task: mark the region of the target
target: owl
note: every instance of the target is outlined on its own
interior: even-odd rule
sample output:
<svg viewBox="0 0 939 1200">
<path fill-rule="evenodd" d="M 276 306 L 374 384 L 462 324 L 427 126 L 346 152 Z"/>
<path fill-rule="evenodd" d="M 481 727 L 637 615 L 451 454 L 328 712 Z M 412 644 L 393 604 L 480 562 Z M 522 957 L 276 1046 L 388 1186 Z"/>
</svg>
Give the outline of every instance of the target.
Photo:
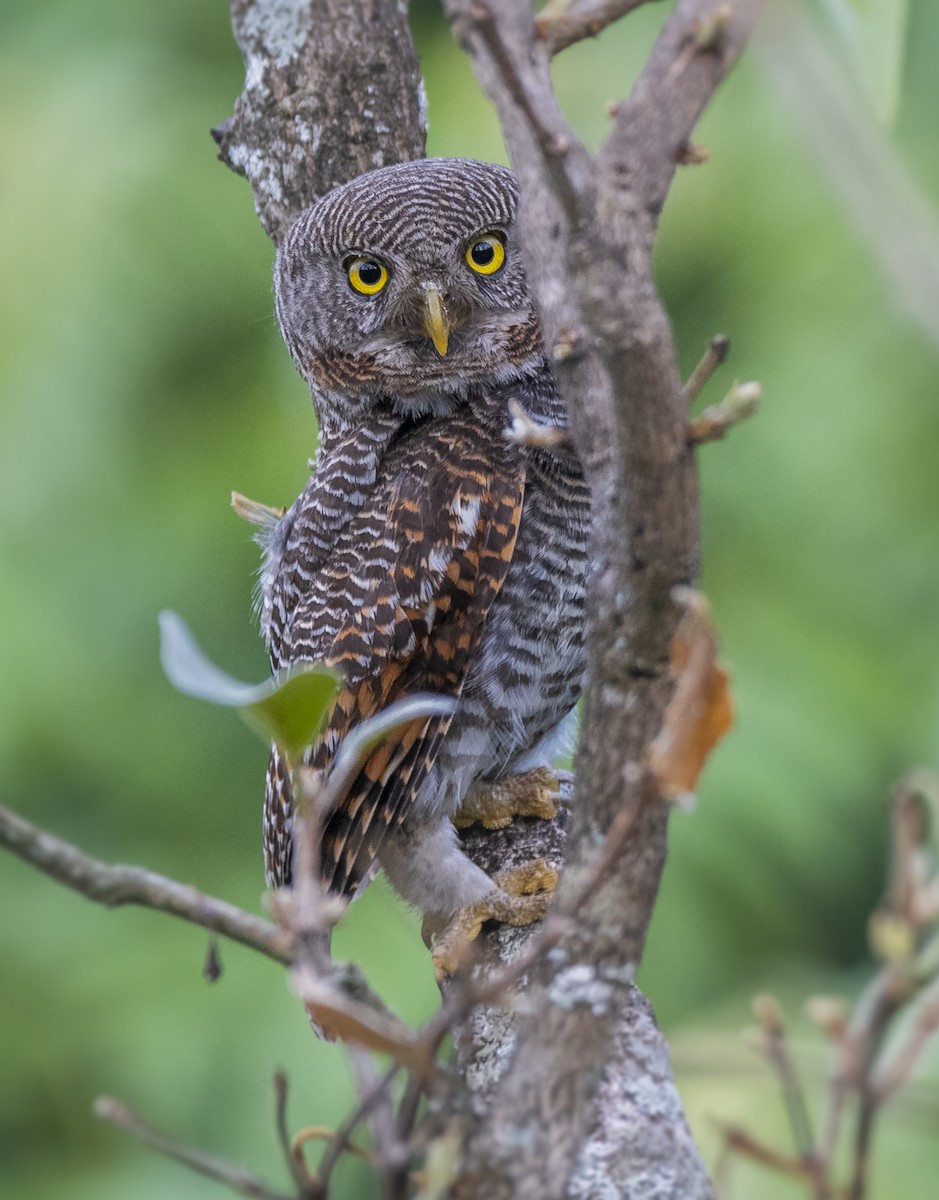
<svg viewBox="0 0 939 1200">
<path fill-rule="evenodd" d="M 400 697 L 420 692 L 454 698 L 453 713 L 413 722 L 373 751 L 325 823 L 320 854 L 323 883 L 333 892 L 353 896 L 382 868 L 398 894 L 422 912 L 430 929 L 443 930 L 462 912 L 525 924 L 544 911 L 544 895 L 523 895 L 550 885 L 550 872 L 534 869 L 491 879 L 461 851 L 456 825 L 478 819 L 497 827 L 517 813 L 553 815 L 551 764 L 577 732 L 575 710 L 584 675 L 584 605 L 589 499 L 579 464 L 572 456 L 511 443 L 505 435 L 513 400 L 539 420 L 561 427 L 567 421 L 547 363 L 516 234 L 517 185 L 510 170 L 465 159 L 427 159 L 376 170 L 339 187 L 300 214 L 278 251 L 275 269 L 276 312 L 286 345 L 311 391 L 321 437 L 307 488 L 263 538 L 261 624 L 274 670 L 305 660 L 332 664 L 345 680 L 326 725 L 304 761 L 327 772 L 347 730 Z M 292 802 L 287 771 L 275 748 L 269 767 L 265 799 L 265 867 L 269 885 L 286 887 L 293 880 Z"/>
</svg>

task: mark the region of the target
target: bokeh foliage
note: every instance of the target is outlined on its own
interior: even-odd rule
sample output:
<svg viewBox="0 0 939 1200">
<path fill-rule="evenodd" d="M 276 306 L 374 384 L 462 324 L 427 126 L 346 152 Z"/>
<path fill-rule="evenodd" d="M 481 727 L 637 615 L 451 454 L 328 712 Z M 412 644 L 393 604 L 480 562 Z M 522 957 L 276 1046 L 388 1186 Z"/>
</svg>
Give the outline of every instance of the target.
<svg viewBox="0 0 939 1200">
<path fill-rule="evenodd" d="M 230 715 L 175 694 L 159 670 L 156 612 L 167 606 L 184 613 L 209 654 L 241 678 L 262 678 L 266 666 L 249 607 L 257 550 L 227 504 L 232 488 L 273 504 L 288 503 L 302 486 L 315 434 L 308 398 L 280 343 L 271 311 L 271 248 L 254 218 L 248 188 L 216 162 L 207 130 L 227 115 L 243 76 L 223 5 L 127 0 L 6 0 L 0 10 L 0 579 L 0 795 L 27 815 L 103 858 L 139 862 L 255 909 L 260 903 L 260 798 L 266 751 Z M 703 452 L 704 578 L 734 677 L 739 725 L 708 767 L 696 813 L 679 816 L 642 980 L 674 1042 L 685 1097 L 710 1154 L 707 1112 L 782 1131 L 776 1089 L 737 1040 L 753 990 L 775 990 L 794 1006 L 811 990 L 855 992 L 869 967 L 864 924 L 882 886 L 887 785 L 913 763 L 939 764 L 939 417 L 936 349 L 910 326 L 753 56 L 732 77 L 698 131 L 713 163 L 681 174 L 665 215 L 658 268 L 686 370 L 718 329 L 733 338 L 732 358 L 709 401 L 734 377 L 762 379 L 766 399 L 759 418 Z M 199 975 L 205 938 L 154 913 L 98 910 L 6 857 L 0 861 L 0 1192 L 24 1200 L 209 1196 L 215 1189 L 95 1124 L 89 1104 L 103 1090 L 123 1097 L 178 1134 L 279 1178 L 269 1099 L 271 1069 L 282 1064 L 294 1081 L 294 1123 L 336 1123 L 353 1094 L 341 1052 L 314 1042 L 277 968 L 237 947 L 221 947 L 225 973 L 212 988 Z M 403 1014 L 416 1020 L 433 1008 L 436 990 L 415 922 L 378 884 L 352 909 L 336 940 Z M 430 98 L 431 152 L 503 159 L 496 123 L 432 3 L 417 4 L 417 27 Z M 600 40 L 571 50 L 556 67 L 561 99 L 591 145 L 603 138 L 606 101 L 625 92 L 662 14 L 655 4 Z M 926 1200 L 939 1173 L 935 1056 L 880 1130 L 874 1197 Z M 912 3 L 893 139 L 934 204 L 939 194 L 935 133 L 939 8 Z M 790 1187 L 741 1171 L 735 1196 L 791 1197 Z M 818 1041 L 802 1026 L 809 1076 L 822 1083 Z M 343 1169 L 347 1197 L 367 1194 L 359 1166 Z"/>
</svg>

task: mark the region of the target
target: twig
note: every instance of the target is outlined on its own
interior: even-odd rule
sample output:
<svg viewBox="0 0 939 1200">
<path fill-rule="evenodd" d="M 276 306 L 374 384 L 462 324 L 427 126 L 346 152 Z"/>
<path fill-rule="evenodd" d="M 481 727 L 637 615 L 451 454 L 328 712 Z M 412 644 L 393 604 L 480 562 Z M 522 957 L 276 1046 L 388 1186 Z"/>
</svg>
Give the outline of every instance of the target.
<svg viewBox="0 0 939 1200">
<path fill-rule="evenodd" d="M 605 28 L 630 12 L 646 4 L 650 0 L 587 0 L 581 3 L 565 3 L 557 4 L 548 3 L 536 19 L 535 26 L 538 36 L 547 44 L 549 52 L 553 55 L 588 37 L 596 37 Z"/>
<path fill-rule="evenodd" d="M 348 1046 L 349 1059 L 355 1074 L 360 1095 L 371 1097 L 370 1118 L 374 1146 L 373 1163 L 382 1183 L 384 1196 L 391 1196 L 390 1182 L 410 1160 L 411 1147 L 402 1144 L 397 1135 L 393 1105 L 390 1092 L 391 1070 L 379 1074 L 371 1055 L 356 1046 Z"/>
<path fill-rule="evenodd" d="M 418 1149 L 414 1133 L 421 1100 L 426 1090 L 426 1076 L 414 1071 L 410 1076 L 396 1116 L 395 1129 L 399 1145 L 408 1148 L 409 1153 L 401 1155 L 401 1160 L 389 1166 L 387 1182 L 389 1200 L 408 1200 L 412 1161 L 416 1156 Z"/>
<path fill-rule="evenodd" d="M 697 445 L 723 438 L 731 427 L 748 419 L 756 413 L 762 392 L 761 384 L 754 382 L 735 383 L 725 397 L 719 403 L 704 410 L 699 417 L 688 423 L 687 434 L 689 443 Z"/>
<path fill-rule="evenodd" d="M 329 1144 L 336 1140 L 338 1132 L 327 1126 L 309 1126 L 297 1131 L 292 1140 L 292 1146 L 295 1153 L 300 1153 L 304 1145 L 310 1141 L 323 1141 Z M 372 1156 L 370 1151 L 348 1140 L 344 1147 L 345 1151 L 365 1162 L 372 1163 Z"/>
<path fill-rule="evenodd" d="M 718 334 L 711 338 L 706 351 L 683 387 L 683 396 L 689 407 L 699 395 L 716 370 L 725 360 L 729 352 L 730 346 L 729 339 L 724 335 Z"/>
<path fill-rule="evenodd" d="M 859 1098 L 852 1150 L 851 1180 L 846 1193 L 848 1200 L 864 1200 L 871 1139 L 878 1100 L 870 1085 L 870 1077 L 893 1018 L 909 999 L 909 993 L 904 986 L 898 987 L 897 971 L 888 963 L 862 998 L 845 1038 L 845 1053 L 842 1064 L 845 1076 L 853 1082 Z"/>
<path fill-rule="evenodd" d="M 302 957 L 304 989 L 328 996 L 332 1010 L 348 1018 L 352 1031 L 373 1022 L 382 1035 L 393 1036 L 397 1047 L 408 1032 L 371 988 L 355 965 L 330 962 L 325 951 L 325 935 L 321 933 L 322 947 L 313 940 L 293 935 L 292 894 L 281 892 L 271 894 L 272 908 L 284 918 L 278 925 L 174 880 L 136 866 L 105 864 L 84 854 L 78 848 L 37 827 L 0 804 L 0 844 L 62 884 L 107 907 L 135 905 L 166 913 L 228 938 L 257 951 L 281 965 L 291 966 Z"/>
<path fill-rule="evenodd" d="M 936 980 L 922 1000 L 913 1027 L 903 1045 L 899 1048 L 891 1062 L 879 1068 L 872 1082 L 872 1089 L 878 1103 L 882 1104 L 891 1098 L 896 1091 L 906 1083 L 928 1042 L 939 1029 L 939 980 Z"/>
<path fill-rule="evenodd" d="M 427 1081 L 425 1076 L 414 1071 L 410 1076 L 397 1113 L 396 1123 L 398 1135 L 401 1140 L 406 1142 L 412 1136 L 421 1100 L 426 1090 Z"/>
<path fill-rule="evenodd" d="M 286 1074 L 278 1069 L 274 1076 L 275 1102 L 275 1122 L 278 1139 L 284 1158 L 302 1200 L 316 1200 L 326 1192 L 319 1187 L 319 1181 L 311 1178 L 301 1155 L 297 1153 L 288 1131 L 286 1117 L 286 1108 L 288 1093 L 288 1082 Z"/>
<path fill-rule="evenodd" d="M 780 1085 L 795 1146 L 800 1159 L 808 1172 L 818 1175 L 819 1167 L 816 1157 L 815 1137 L 802 1086 L 791 1055 L 781 1009 L 775 998 L 767 994 L 754 998 L 754 1010 L 762 1028 L 763 1036 L 760 1048 L 776 1072 Z"/>
<path fill-rule="evenodd" d="M 325 1149 L 318 1171 L 318 1176 L 325 1190 L 328 1186 L 333 1171 L 343 1152 L 361 1153 L 350 1141 L 357 1124 L 370 1115 L 375 1106 L 383 1097 L 387 1097 L 393 1080 L 402 1064 L 395 1062 L 371 1088 L 363 1093 L 359 1103 L 345 1119 L 339 1127 Z"/>
<path fill-rule="evenodd" d="M 571 226 L 577 230 L 588 218 L 583 199 L 567 165 L 567 155 L 577 143 L 566 129 L 554 130 L 550 128 L 540 107 L 520 69 L 518 61 L 509 50 L 488 0 L 474 0 L 455 21 L 454 30 L 472 53 L 474 48 L 470 44 L 473 33 L 485 48 L 508 95 L 523 115 L 536 143 L 558 199 Z"/>
<path fill-rule="evenodd" d="M 882 1105 L 907 1079 L 927 1042 L 939 1026 L 939 983 L 934 983 L 920 1012 L 912 1033 L 891 1064 L 878 1072 L 879 1058 L 890 1026 L 896 1016 L 913 998 L 920 989 L 920 982 L 904 973 L 902 965 L 887 964 L 871 988 L 867 1008 L 854 1033 L 852 1044 L 846 1034 L 848 1071 L 854 1071 L 853 1077 L 858 1095 L 858 1111 L 853 1140 L 850 1184 L 845 1193 L 846 1200 L 862 1200 L 866 1194 L 870 1149 L 876 1116 Z"/>
<path fill-rule="evenodd" d="M 939 961 L 933 961 L 931 948 L 937 936 L 927 910 L 922 911 L 921 898 L 939 879 L 932 862 L 930 836 L 935 836 L 929 808 L 935 804 L 936 779 L 927 772 L 911 772 L 892 790 L 890 818 L 892 846 L 886 900 L 870 919 L 870 945 L 883 964 L 859 997 L 848 1020 L 843 1004 L 829 997 L 817 997 L 807 1002 L 806 1013 L 837 1048 L 828 1086 L 828 1102 L 820 1138 L 813 1148 L 811 1125 L 785 1039 L 779 1007 L 771 997 L 758 997 L 754 1005 L 764 1036 L 761 1047 L 777 1070 L 801 1161 L 803 1177 L 812 1184 L 815 1200 L 864 1200 L 867 1190 L 872 1140 L 879 1110 L 908 1080 L 928 1041 L 939 1028 Z M 849 1180 L 844 1187 L 833 1181 L 834 1164 L 850 1099 L 856 1100 L 856 1114 L 849 1152 Z M 898 1015 L 918 1000 L 919 1006 L 904 1040 L 891 1059 L 884 1061 L 885 1040 Z M 792 1163 L 759 1145 L 756 1154 L 743 1136 L 726 1144 L 789 1174 Z"/>
<path fill-rule="evenodd" d="M 198 1173 L 215 1180 L 240 1195 L 260 1200 L 298 1200 L 297 1194 L 280 1192 L 266 1185 L 246 1171 L 200 1149 L 177 1141 L 172 1136 L 150 1124 L 124 1104 L 110 1097 L 101 1096 L 94 1103 L 94 1115 L 128 1132 L 157 1152 L 177 1161 Z"/>
<path fill-rule="evenodd" d="M 814 1178 L 812 1170 L 802 1159 L 783 1154 L 759 1141 L 742 1128 L 718 1123 L 722 1133 L 726 1149 L 787 1176 L 812 1182 Z"/>
<path fill-rule="evenodd" d="M 875 1100 L 865 1086 L 861 1091 L 852 1155 L 851 1178 L 845 1193 L 845 1200 L 865 1200 L 872 1135 L 877 1105 Z"/>
<path fill-rule="evenodd" d="M 329 896 L 322 882 L 320 867 L 320 853 L 323 827 L 328 810 L 328 800 L 321 773 L 301 764 L 290 768 L 290 786 L 294 801 L 294 880 L 290 894 L 291 904 L 283 911 L 289 914 L 289 927 L 304 948 L 298 959 L 305 958 L 319 971 L 329 956 L 328 931 L 337 923 L 348 905 L 342 897 Z"/>
<path fill-rule="evenodd" d="M 284 965 L 289 965 L 292 959 L 292 940 L 288 934 L 267 920 L 203 893 L 192 887 L 137 866 L 105 864 L 86 855 L 76 847 L 33 825 L 0 804 L 0 844 L 62 884 L 107 907 L 117 907 L 128 904 L 151 908 L 180 918 L 245 945 Z"/>
</svg>

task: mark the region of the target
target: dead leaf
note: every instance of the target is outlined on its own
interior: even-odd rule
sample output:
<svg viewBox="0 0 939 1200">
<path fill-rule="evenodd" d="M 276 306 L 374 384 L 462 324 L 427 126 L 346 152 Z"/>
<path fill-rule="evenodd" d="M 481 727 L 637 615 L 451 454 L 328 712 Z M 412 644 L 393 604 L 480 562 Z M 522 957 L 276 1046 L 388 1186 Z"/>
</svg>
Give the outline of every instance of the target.
<svg viewBox="0 0 939 1200">
<path fill-rule="evenodd" d="M 662 795 L 675 802 L 694 793 L 701 771 L 711 752 L 733 725 L 733 709 L 727 674 L 717 661 L 717 636 L 707 601 L 701 593 L 683 588 L 677 598 L 687 606 L 673 640 L 671 650 L 671 669 L 678 682 L 665 714 L 663 724 L 650 749 L 650 765 Z"/>
<path fill-rule="evenodd" d="M 337 988 L 319 978 L 311 971 L 300 968 L 293 972 L 295 986 L 311 1019 L 327 1039 L 359 1045 L 376 1052 L 388 1054 L 409 1068 L 422 1070 L 427 1064 L 426 1050 L 406 1025 L 345 994 Z"/>
</svg>

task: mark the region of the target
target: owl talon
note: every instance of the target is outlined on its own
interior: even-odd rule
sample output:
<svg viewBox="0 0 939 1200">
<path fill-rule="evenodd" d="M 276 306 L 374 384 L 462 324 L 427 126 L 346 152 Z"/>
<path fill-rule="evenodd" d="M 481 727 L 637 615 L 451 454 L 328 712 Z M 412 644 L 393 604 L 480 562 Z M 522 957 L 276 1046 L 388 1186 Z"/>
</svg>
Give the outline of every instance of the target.
<svg viewBox="0 0 939 1200">
<path fill-rule="evenodd" d="M 438 983 L 453 975 L 465 958 L 470 945 L 478 936 L 485 922 L 493 920 L 512 926 L 522 926 L 531 924 L 543 918 L 558 882 L 558 873 L 542 858 L 493 877 L 498 889 L 482 901 L 458 911 L 437 938 L 433 950 L 434 969 Z M 423 928 L 428 929 L 427 918 Z"/>
<path fill-rule="evenodd" d="M 492 783 L 479 785 L 471 789 L 454 819 L 457 828 L 466 828 L 479 821 L 487 830 L 507 827 L 516 816 L 533 817 L 550 820 L 557 816 L 557 805 L 567 773 L 559 772 L 547 767 L 539 767 Z"/>
</svg>

